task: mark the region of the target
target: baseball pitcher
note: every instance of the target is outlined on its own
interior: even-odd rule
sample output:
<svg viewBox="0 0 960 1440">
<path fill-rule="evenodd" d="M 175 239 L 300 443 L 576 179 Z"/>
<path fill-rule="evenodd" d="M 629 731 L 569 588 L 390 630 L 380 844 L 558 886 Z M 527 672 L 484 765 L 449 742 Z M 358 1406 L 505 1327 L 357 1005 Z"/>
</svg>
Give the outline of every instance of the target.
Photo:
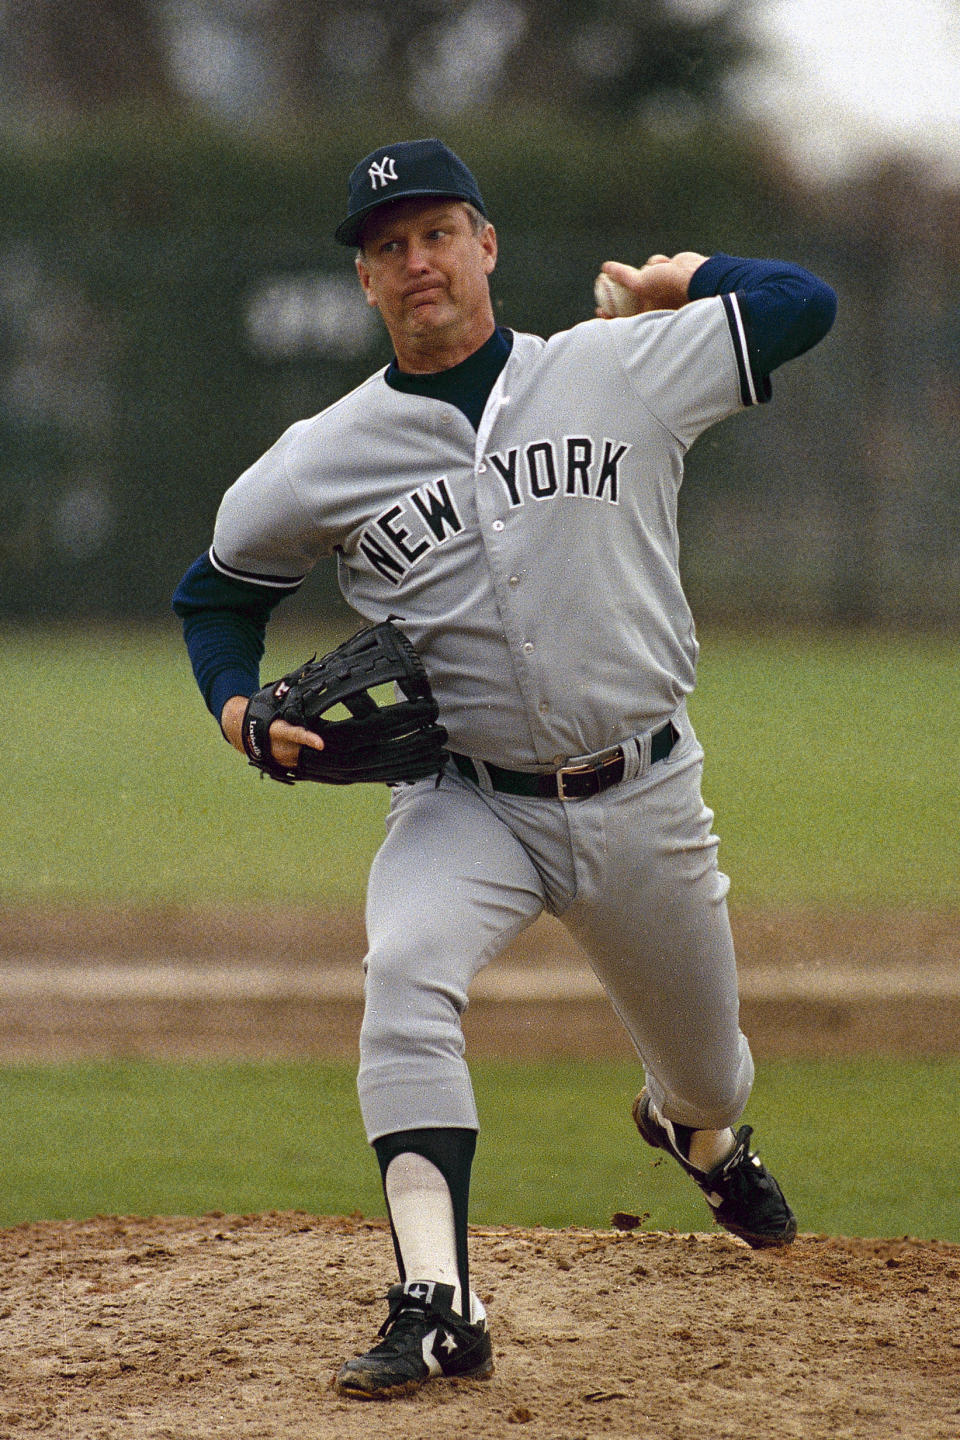
<svg viewBox="0 0 960 1440">
<path fill-rule="evenodd" d="M 701 1189 L 717 1222 L 753 1247 L 789 1244 L 797 1224 L 778 1184 L 750 1148 L 751 1127 L 739 1124 L 753 1083 L 751 1052 L 739 1026 L 736 966 L 712 815 L 701 798 L 702 752 L 686 712 L 699 650 L 678 566 L 677 501 L 686 451 L 710 425 L 771 399 L 771 372 L 816 344 L 832 326 L 837 301 L 831 288 L 795 264 L 688 252 L 602 267 L 596 316 L 548 339 L 496 325 L 489 291 L 498 242 L 474 175 L 443 143 L 432 139 L 384 145 L 355 166 L 337 239 L 353 250 L 360 289 L 382 318 L 395 350 L 391 363 L 321 413 L 293 424 L 225 493 L 209 549 L 188 569 L 174 596 L 198 686 L 227 739 L 255 766 L 283 782 L 376 780 L 393 786 L 385 838 L 368 876 L 365 994 L 358 1087 L 366 1133 L 379 1161 L 399 1273 L 378 1340 L 339 1371 L 338 1390 L 357 1399 L 402 1395 L 434 1377 L 487 1377 L 494 1367 L 486 1315 L 468 1280 L 468 1194 L 478 1123 L 460 1025 L 474 976 L 545 910 L 560 919 L 583 949 L 636 1048 L 644 1079 L 632 1110 L 642 1140 L 671 1154 Z M 365 626 L 346 648 L 261 688 L 259 669 L 268 617 L 322 556 L 335 556 L 342 592 Z M 368 692 L 386 678 L 396 682 L 397 705 L 377 705 Z"/>
</svg>

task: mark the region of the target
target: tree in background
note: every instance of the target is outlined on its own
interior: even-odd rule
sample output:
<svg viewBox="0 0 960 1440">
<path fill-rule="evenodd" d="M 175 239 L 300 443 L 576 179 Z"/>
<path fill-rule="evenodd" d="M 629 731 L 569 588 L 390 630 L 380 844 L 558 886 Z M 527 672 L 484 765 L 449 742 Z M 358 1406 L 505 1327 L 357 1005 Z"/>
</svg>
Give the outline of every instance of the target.
<svg viewBox="0 0 960 1440">
<path fill-rule="evenodd" d="M 723 102 L 725 84 L 734 70 L 755 54 L 742 18 L 749 7 L 743 0 L 685 3 L 681 0 L 445 0 L 418 0 L 398 7 L 392 0 L 357 0 L 323 7 L 266 0 L 273 19 L 262 31 L 284 78 L 284 93 L 305 107 L 331 92 L 372 101 L 377 95 L 424 115 L 451 115 L 472 106 L 492 104 L 523 108 L 544 102 L 602 117 L 610 113 L 622 118 L 663 100 L 714 106 Z"/>
<path fill-rule="evenodd" d="M 497 275 L 505 310 L 543 334 L 590 306 L 590 268 L 612 243 L 637 256 L 674 245 L 786 254 L 809 263 L 841 290 L 841 318 L 818 363 L 816 404 L 790 405 L 790 390 L 808 383 L 802 366 L 776 385 L 780 400 L 760 428 L 742 427 L 699 455 L 711 484 L 686 488 L 691 503 L 715 505 L 716 525 L 693 525 L 698 592 L 732 614 L 826 615 L 848 623 L 953 621 L 960 612 L 960 505 L 955 478 L 960 387 L 960 192 L 948 182 L 896 165 L 814 188 L 739 120 L 733 99 L 740 67 L 754 60 L 750 20 L 757 0 L 201 0 L 4 0 L 0 7 L 0 116 L 5 205 L 0 215 L 0 612 L 83 613 L 122 593 L 132 610 L 162 606 L 184 543 L 175 526 L 193 528 L 238 469 L 291 414 L 307 413 L 369 370 L 373 357 L 344 355 L 343 292 L 325 287 L 331 217 L 317 197 L 339 195 L 348 163 L 389 134 L 438 132 L 469 148 L 510 244 Z M 280 313 L 297 343 L 264 348 L 249 316 Z M 150 542 L 137 553 L 117 542 L 121 517 Z M 525 267 L 548 256 L 549 285 L 524 284 Z M 817 434 L 793 422 L 793 414 L 818 415 Z M 32 144 L 50 125 L 54 144 Z"/>
<path fill-rule="evenodd" d="M 29 118 L 97 113 L 106 107 L 134 102 L 167 108 L 178 100 L 167 62 L 159 11 L 147 0 L 72 0 L 66 5 L 57 0 L 6 0 L 0 22 L 0 75 L 3 87 L 3 110 Z"/>
<path fill-rule="evenodd" d="M 408 0 L 331 0 L 70 0 L 7 0 L 0 26 L 3 38 L 0 74 L 8 108 L 56 114 L 96 113 L 116 102 L 152 105 L 169 110 L 193 103 L 248 122 L 257 118 L 305 117 L 334 103 L 352 102 L 396 116 L 450 116 L 472 107 L 555 107 L 600 118 L 636 116 L 651 108 L 722 107 L 731 75 L 756 53 L 746 21 L 753 0 Z"/>
</svg>

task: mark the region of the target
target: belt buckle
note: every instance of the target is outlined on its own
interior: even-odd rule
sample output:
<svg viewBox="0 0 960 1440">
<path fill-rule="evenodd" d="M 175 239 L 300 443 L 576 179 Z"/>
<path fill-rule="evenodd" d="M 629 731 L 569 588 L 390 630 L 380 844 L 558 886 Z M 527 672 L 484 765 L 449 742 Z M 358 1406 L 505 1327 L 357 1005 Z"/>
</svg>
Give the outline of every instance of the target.
<svg viewBox="0 0 960 1440">
<path fill-rule="evenodd" d="M 567 802 L 582 798 L 589 798 L 589 795 L 567 795 L 565 787 L 566 776 L 593 774 L 597 776 L 597 789 L 593 793 L 600 793 L 599 778 L 605 768 L 623 758 L 623 746 L 614 746 L 587 759 L 577 761 L 560 768 L 555 774 L 558 797 L 561 801 Z"/>
</svg>

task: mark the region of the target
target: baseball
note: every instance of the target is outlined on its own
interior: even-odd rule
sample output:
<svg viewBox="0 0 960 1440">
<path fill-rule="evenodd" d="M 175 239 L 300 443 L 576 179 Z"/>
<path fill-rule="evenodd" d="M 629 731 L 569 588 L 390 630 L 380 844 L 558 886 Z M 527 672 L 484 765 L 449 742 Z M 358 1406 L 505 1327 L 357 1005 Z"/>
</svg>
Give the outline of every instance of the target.
<svg viewBox="0 0 960 1440">
<path fill-rule="evenodd" d="M 637 296 L 631 291 L 602 271 L 597 277 L 594 284 L 594 293 L 597 306 L 609 318 L 634 315 L 640 312 L 640 303 Z"/>
</svg>

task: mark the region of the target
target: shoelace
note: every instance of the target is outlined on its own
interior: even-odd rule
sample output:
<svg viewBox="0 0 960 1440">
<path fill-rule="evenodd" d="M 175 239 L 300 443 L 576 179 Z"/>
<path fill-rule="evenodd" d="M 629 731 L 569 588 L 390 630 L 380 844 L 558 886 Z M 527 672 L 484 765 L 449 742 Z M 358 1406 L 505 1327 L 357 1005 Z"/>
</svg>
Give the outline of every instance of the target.
<svg viewBox="0 0 960 1440">
<path fill-rule="evenodd" d="M 391 1334 L 403 1324 L 418 1324 L 429 1323 L 432 1317 L 425 1307 L 419 1305 L 408 1296 L 404 1294 L 392 1304 L 386 1319 L 378 1332 L 381 1336 L 386 1337 Z"/>
</svg>

